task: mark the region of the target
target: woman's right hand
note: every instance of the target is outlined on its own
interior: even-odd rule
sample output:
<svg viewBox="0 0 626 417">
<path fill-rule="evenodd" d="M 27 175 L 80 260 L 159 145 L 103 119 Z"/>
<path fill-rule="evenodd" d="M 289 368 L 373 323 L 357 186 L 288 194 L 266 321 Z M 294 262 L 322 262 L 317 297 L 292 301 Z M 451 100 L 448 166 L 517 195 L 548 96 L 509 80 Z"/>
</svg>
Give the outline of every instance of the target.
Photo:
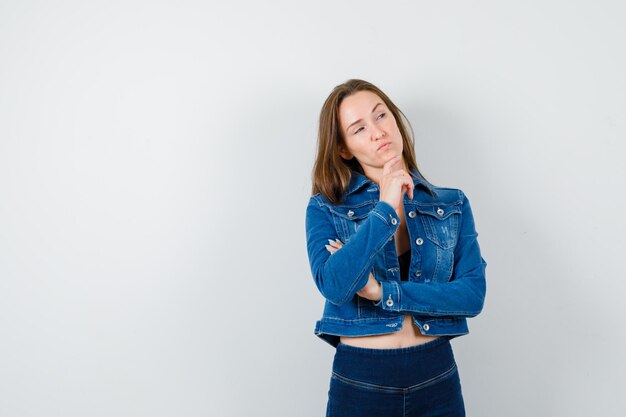
<svg viewBox="0 0 626 417">
<path fill-rule="evenodd" d="M 384 164 L 382 176 L 379 183 L 380 193 L 380 201 L 384 201 L 391 205 L 398 214 L 404 192 L 406 192 L 410 199 L 413 199 L 414 184 L 411 175 L 403 169 L 398 169 L 394 168 L 402 159 L 402 155 L 397 155 Z"/>
</svg>

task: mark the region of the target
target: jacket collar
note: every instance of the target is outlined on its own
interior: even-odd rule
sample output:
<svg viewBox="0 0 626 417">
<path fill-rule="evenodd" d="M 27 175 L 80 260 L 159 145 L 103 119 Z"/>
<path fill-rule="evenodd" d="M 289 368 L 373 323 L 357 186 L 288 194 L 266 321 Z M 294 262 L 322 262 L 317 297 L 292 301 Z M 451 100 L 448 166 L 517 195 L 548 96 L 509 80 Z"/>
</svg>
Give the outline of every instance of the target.
<svg viewBox="0 0 626 417">
<path fill-rule="evenodd" d="M 355 170 L 352 170 L 352 176 L 345 195 L 349 195 L 356 192 L 366 185 L 370 185 L 375 184 L 369 178 Z M 416 189 L 419 186 L 425 187 L 432 194 L 434 193 L 433 189 L 433 185 L 428 182 L 413 168 L 411 168 L 411 172 L 413 173 L 414 185 Z"/>
</svg>

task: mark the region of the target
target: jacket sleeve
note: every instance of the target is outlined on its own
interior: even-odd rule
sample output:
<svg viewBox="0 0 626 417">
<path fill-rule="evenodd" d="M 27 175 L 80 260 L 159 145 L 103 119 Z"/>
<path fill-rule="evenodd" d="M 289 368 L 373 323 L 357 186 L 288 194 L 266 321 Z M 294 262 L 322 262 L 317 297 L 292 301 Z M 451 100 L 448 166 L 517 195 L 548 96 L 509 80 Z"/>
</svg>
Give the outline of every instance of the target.
<svg viewBox="0 0 626 417">
<path fill-rule="evenodd" d="M 353 298 L 356 293 L 367 284 L 369 273 L 373 265 L 375 256 L 393 235 L 399 226 L 399 218 L 392 206 L 383 201 L 379 201 L 360 224 L 358 229 L 343 246 L 340 250 L 331 255 L 325 247 L 329 239 L 334 239 L 338 237 L 335 229 L 333 216 L 328 206 L 320 202 L 314 195 L 310 200 L 306 212 L 306 228 L 307 250 L 311 270 L 316 286 L 324 297 L 333 304 L 341 305 Z"/>
<path fill-rule="evenodd" d="M 452 316 L 473 317 L 480 313 L 483 307 L 486 290 L 485 270 L 487 264 L 481 255 L 471 207 L 466 195 L 461 191 L 463 198 L 460 229 L 457 244 L 454 250 L 454 260 L 452 278 L 447 282 L 436 282 L 422 283 L 406 281 L 381 281 L 382 291 L 382 298 L 375 305 L 385 310 L 401 312 L 403 311 L 417 313 L 428 316 Z"/>
</svg>

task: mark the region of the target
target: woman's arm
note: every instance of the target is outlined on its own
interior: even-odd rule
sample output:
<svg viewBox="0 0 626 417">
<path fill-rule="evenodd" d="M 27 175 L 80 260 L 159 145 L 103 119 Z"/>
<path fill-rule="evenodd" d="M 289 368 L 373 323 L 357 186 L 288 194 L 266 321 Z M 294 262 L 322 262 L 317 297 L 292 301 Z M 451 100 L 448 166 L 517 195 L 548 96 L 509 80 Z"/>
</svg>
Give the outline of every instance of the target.
<svg viewBox="0 0 626 417">
<path fill-rule="evenodd" d="M 382 290 L 380 282 L 375 278 L 372 272 L 370 272 L 366 285 L 360 290 L 356 294 L 363 298 L 368 299 L 372 301 L 377 301 L 381 300 L 382 294 Z M 337 239 L 333 240 L 329 239 L 329 244 L 325 246 L 327 250 L 332 254 L 342 248 L 343 243 Z"/>
<path fill-rule="evenodd" d="M 475 224 L 470 204 L 467 198 L 463 193 L 462 215 L 458 242 L 454 250 L 453 274 L 449 282 L 434 282 L 424 283 L 382 280 L 382 298 L 376 305 L 385 310 L 402 312 L 403 311 L 432 316 L 457 316 L 473 317 L 480 313 L 483 307 L 486 290 L 485 270 L 487 264 L 482 257 L 477 239 L 478 234 L 475 229 Z"/>
<path fill-rule="evenodd" d="M 376 253 L 381 250 L 397 229 L 399 224 L 399 218 L 394 208 L 388 203 L 380 200 L 369 213 L 366 219 L 362 221 L 358 230 L 351 236 L 349 241 L 343 245 L 341 250 L 332 255 L 326 248 L 329 239 L 335 240 L 336 236 L 332 215 L 328 207 L 320 202 L 317 196 L 312 196 L 306 209 L 306 226 L 307 250 L 312 274 L 317 287 L 323 296 L 334 304 L 340 305 L 348 301 L 367 284 Z"/>
</svg>

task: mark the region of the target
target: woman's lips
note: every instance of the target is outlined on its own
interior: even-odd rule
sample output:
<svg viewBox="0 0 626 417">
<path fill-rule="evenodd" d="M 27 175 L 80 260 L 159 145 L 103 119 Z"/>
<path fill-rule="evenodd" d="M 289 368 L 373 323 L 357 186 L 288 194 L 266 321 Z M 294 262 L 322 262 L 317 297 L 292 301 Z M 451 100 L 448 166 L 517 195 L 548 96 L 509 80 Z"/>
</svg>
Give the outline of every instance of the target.
<svg viewBox="0 0 626 417">
<path fill-rule="evenodd" d="M 378 148 L 378 151 L 387 149 L 391 142 L 388 142 L 382 145 Z"/>
</svg>

